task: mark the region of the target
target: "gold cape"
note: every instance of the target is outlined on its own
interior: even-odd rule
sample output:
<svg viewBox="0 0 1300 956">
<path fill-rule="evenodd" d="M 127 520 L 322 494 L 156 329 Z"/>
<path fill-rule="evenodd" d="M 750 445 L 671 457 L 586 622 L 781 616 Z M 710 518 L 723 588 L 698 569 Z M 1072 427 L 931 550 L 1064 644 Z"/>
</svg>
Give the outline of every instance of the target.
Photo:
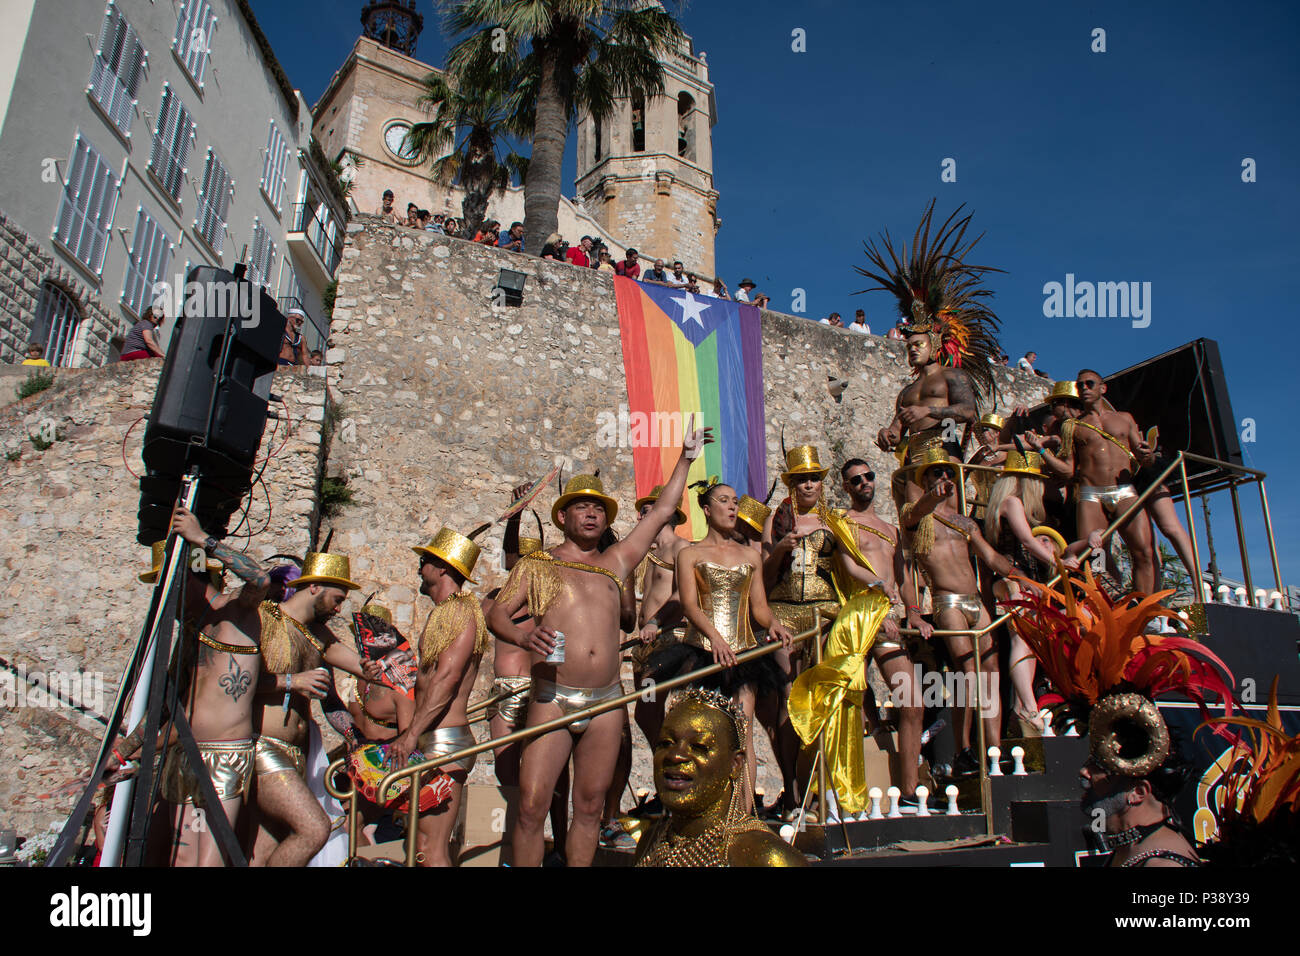
<svg viewBox="0 0 1300 956">
<path fill-rule="evenodd" d="M 867 809 L 868 802 L 863 743 L 863 693 L 867 686 L 866 672 L 867 656 L 884 621 L 891 611 L 891 602 L 879 587 L 859 591 L 844 603 L 829 634 L 823 662 L 804 671 L 793 684 L 787 705 L 792 725 L 805 744 L 812 744 L 823 731 L 827 770 L 843 813 L 856 813 Z"/>
<path fill-rule="evenodd" d="M 479 600 L 471 594 L 458 592 L 436 607 L 430 612 L 419 641 L 419 663 L 423 669 L 435 660 L 472 624 L 475 630 L 474 655 L 481 655 L 486 651 L 489 640 L 488 630 Z"/>
</svg>

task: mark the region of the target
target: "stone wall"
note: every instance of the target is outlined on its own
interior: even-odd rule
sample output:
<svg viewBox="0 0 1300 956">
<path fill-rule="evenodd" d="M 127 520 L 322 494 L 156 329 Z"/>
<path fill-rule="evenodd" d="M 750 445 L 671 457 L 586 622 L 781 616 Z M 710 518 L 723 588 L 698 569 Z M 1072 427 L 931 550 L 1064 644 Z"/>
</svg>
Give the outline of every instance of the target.
<svg viewBox="0 0 1300 956">
<path fill-rule="evenodd" d="M 62 674 L 62 682 L 88 690 L 83 702 L 103 716 L 111 709 L 126 659 L 137 640 L 150 599 L 150 589 L 135 580 L 148 566 L 150 553 L 135 542 L 138 485 L 125 466 L 122 451 L 133 472 L 141 473 L 140 446 L 162 361 L 138 361 L 89 370 L 60 370 L 51 389 L 0 409 L 0 444 L 6 456 L 0 464 L 0 660 L 33 675 Z M 64 706 L 43 707 L 19 693 L 12 669 L 0 666 L 0 767 L 0 825 L 29 834 L 61 820 L 79 794 L 53 792 L 86 770 L 104 726 Z M 261 558 L 276 552 L 301 553 L 308 548 L 314 519 L 326 401 L 325 369 L 301 369 L 275 376 L 274 392 L 284 397 L 290 421 L 268 426 L 262 451 L 278 450 L 263 476 L 271 497 L 270 525 L 254 539 L 252 551 Z M 267 496 L 258 488 L 248 517 L 254 531 L 267 524 Z"/>
<path fill-rule="evenodd" d="M 74 302 L 79 312 L 81 320 L 71 354 L 70 364 L 77 367 L 99 366 L 110 360 L 112 339 L 124 337 L 128 329 L 104 307 L 98 295 L 90 290 L 76 274 L 54 259 L 36 240 L 0 211 L 0 363 L 19 362 L 26 357 L 25 350 L 32 336 L 43 283 L 49 281 L 60 287 Z"/>
</svg>

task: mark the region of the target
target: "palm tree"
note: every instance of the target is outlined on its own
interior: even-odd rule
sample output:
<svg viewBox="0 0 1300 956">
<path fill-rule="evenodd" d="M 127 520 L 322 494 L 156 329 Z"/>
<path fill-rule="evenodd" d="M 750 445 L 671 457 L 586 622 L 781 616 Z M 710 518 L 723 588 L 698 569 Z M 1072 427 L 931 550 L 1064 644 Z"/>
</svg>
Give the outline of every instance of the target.
<svg viewBox="0 0 1300 956">
<path fill-rule="evenodd" d="M 522 55 L 513 92 L 524 109 L 518 118 L 531 121 L 532 151 L 525 183 L 525 240 L 528 251 L 537 254 L 546 237 L 558 229 L 558 209 L 561 193 L 561 166 L 570 127 L 581 110 L 604 122 L 612 116 L 616 100 L 640 90 L 648 97 L 664 93 L 664 76 L 661 57 L 685 38 L 680 24 L 655 0 L 441 0 L 451 35 L 470 34 L 448 53 L 448 70 L 459 74 L 464 66 L 493 54 Z"/>
<path fill-rule="evenodd" d="M 429 73 L 422 81 L 424 89 L 416 103 L 432 116 L 428 121 L 411 125 L 405 146 L 412 159 L 431 164 L 431 178 L 443 185 L 459 184 L 465 191 L 461 213 L 462 237 L 471 239 L 484 221 L 491 196 L 504 192 L 514 176 L 525 177 L 529 161 L 505 145 L 509 138 L 527 132 L 520 122 L 530 117 L 510 88 L 517 73 L 513 59 L 468 59 L 456 73 Z"/>
</svg>

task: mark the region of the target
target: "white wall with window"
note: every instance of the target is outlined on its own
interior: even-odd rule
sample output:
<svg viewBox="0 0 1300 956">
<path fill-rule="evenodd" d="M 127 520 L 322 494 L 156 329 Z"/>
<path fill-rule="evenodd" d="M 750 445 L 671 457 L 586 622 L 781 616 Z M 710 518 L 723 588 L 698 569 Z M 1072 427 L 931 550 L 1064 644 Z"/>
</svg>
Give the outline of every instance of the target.
<svg viewBox="0 0 1300 956">
<path fill-rule="evenodd" d="M 269 128 L 268 141 L 264 156 L 264 165 L 261 183 L 261 188 L 267 199 L 278 214 L 283 212 L 283 202 L 286 186 L 287 167 L 290 151 L 280 131 L 272 118 Z"/>
<path fill-rule="evenodd" d="M 79 131 L 75 138 L 63 192 L 53 230 L 53 237 L 79 262 L 97 277 L 101 274 L 105 252 L 107 248 L 120 186 L 117 175 L 91 143 Z"/>
<path fill-rule="evenodd" d="M 178 203 L 182 204 L 182 186 L 188 173 L 187 165 L 190 150 L 195 138 L 197 127 L 175 89 L 165 82 L 159 110 L 148 167 L 157 182 L 170 197 Z"/>
<path fill-rule="evenodd" d="M 225 166 L 215 152 L 209 147 L 207 155 L 203 180 L 199 198 L 198 214 L 195 220 L 195 229 L 215 255 L 220 258 L 223 251 L 228 212 L 234 184 Z"/>
<path fill-rule="evenodd" d="M 137 317 L 142 316 L 146 307 L 152 303 L 154 285 L 159 282 L 168 281 L 167 274 L 174 250 L 173 242 L 160 225 L 144 208 L 137 208 L 135 229 L 123 283 L 122 304 Z"/>
<path fill-rule="evenodd" d="M 252 240 L 247 275 L 250 281 L 268 288 L 269 291 L 275 261 L 276 245 L 265 226 L 260 219 L 255 219 L 252 231 Z"/>
<path fill-rule="evenodd" d="M 173 49 L 177 58 L 201 91 L 204 87 L 205 76 L 210 57 L 213 34 L 218 22 L 209 0 L 181 0 Z"/>
<path fill-rule="evenodd" d="M 87 91 L 111 121 L 124 136 L 129 137 L 133 117 L 136 110 L 136 96 L 147 60 L 147 55 L 136 31 L 115 4 L 110 1 L 100 32 Z"/>
</svg>

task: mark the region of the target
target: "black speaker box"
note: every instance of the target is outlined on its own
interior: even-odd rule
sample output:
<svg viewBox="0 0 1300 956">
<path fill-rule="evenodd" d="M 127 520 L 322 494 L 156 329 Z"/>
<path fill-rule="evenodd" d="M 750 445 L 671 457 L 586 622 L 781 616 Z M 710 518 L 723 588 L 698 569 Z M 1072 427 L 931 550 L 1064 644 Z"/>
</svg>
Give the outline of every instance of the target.
<svg viewBox="0 0 1300 956">
<path fill-rule="evenodd" d="M 181 476 L 197 465 L 200 475 L 200 494 L 194 510 L 206 530 L 219 536 L 250 487 L 252 469 L 264 431 L 272 376 L 276 368 L 285 322 L 274 301 L 261 287 L 224 270 L 203 266 L 193 269 L 187 278 L 185 301 L 171 338 L 143 440 L 142 456 L 148 473 L 141 481 L 138 540 L 147 545 L 164 537 Z"/>
</svg>

